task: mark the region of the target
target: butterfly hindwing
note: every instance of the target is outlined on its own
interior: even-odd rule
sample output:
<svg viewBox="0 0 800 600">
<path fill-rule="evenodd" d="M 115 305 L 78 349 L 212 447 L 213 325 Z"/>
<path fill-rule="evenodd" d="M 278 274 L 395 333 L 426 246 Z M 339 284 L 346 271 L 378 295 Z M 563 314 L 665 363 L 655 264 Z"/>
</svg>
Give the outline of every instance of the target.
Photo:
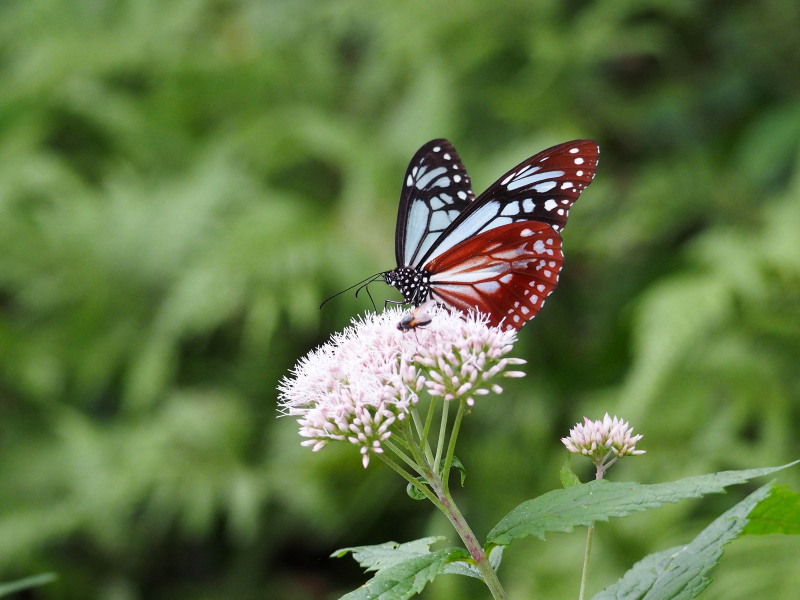
<svg viewBox="0 0 800 600">
<path fill-rule="evenodd" d="M 422 258 L 422 263 L 445 252 L 464 240 L 483 232 L 505 225 L 522 221 L 535 221 L 549 224 L 559 233 L 567 222 L 569 210 L 582 191 L 593 180 L 597 165 L 599 150 L 597 144 L 590 140 L 576 140 L 558 145 L 543 151 L 522 162 L 500 178 L 464 210 L 439 237 Z"/>
<path fill-rule="evenodd" d="M 404 178 L 399 207 L 395 243 L 397 266 L 417 266 L 436 240 L 474 199 L 470 179 L 455 149 L 449 141 L 438 138 L 422 146 L 411 160 Z"/>
<path fill-rule="evenodd" d="M 536 222 L 519 222 L 495 228 L 465 240 L 426 265 L 426 269 L 430 272 L 431 296 L 438 302 L 462 311 L 478 310 L 489 315 L 489 324 L 496 327 L 502 323 L 505 327 L 518 329 L 539 312 L 547 296 L 555 289 L 563 262 L 560 236 L 549 224 Z"/>
</svg>

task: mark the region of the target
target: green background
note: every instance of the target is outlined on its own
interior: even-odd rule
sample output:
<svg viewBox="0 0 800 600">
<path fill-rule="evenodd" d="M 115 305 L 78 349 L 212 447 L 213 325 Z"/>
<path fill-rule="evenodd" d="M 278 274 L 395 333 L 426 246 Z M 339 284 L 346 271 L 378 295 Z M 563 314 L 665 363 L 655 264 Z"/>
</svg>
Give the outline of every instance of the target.
<svg viewBox="0 0 800 600">
<path fill-rule="evenodd" d="M 335 548 L 449 533 L 445 518 L 406 496 L 403 483 L 377 462 L 363 471 L 356 448 L 330 446 L 318 454 L 301 447 L 294 421 L 276 418 L 276 384 L 298 358 L 371 305 L 347 293 L 318 311 L 322 299 L 374 272 L 394 267 L 394 222 L 403 171 L 418 146 L 437 136 L 454 142 L 479 192 L 519 161 L 550 145 L 587 136 L 602 146 L 597 178 L 575 206 L 564 237 L 566 260 L 560 286 L 537 318 L 522 330 L 515 354 L 528 360 L 526 379 L 512 381 L 504 395 L 481 398 L 465 424 L 458 451 L 470 474 L 458 500 L 480 538 L 516 503 L 556 487 L 565 452 L 558 441 L 578 419 L 610 413 L 630 420 L 648 453 L 613 467 L 610 478 L 651 483 L 715 470 L 780 464 L 800 456 L 800 4 L 793 0 L 546 0 L 519 2 L 140 0 L 4 0 L 0 13 L 0 582 L 52 570 L 60 579 L 23 596 L 36 599 L 330 599 L 365 580 L 353 560 L 327 558 Z M 737 489 L 724 496 L 671 506 L 597 528 L 589 589 L 596 592 L 649 552 L 685 542 L 748 490 Z M 741 539 L 729 547 L 704 598 L 795 598 L 800 584 L 800 542 L 790 538 Z M 584 533 L 523 542 L 508 550 L 500 573 L 511 598 L 576 598 Z M 423 593 L 428 600 L 488 598 L 478 581 L 442 577 Z M 397 292 L 377 284 L 371 288 L 379 302 Z M 800 489 L 797 468 L 779 477 Z M 577 459 L 574 466 L 590 478 L 588 461 Z"/>
</svg>

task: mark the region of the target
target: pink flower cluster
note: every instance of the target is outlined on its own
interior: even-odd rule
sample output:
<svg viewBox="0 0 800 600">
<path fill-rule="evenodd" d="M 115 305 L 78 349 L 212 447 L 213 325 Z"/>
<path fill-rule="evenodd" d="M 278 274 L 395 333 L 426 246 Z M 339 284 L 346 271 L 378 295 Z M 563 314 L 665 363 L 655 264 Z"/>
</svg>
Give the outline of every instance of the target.
<svg viewBox="0 0 800 600">
<path fill-rule="evenodd" d="M 505 358 L 516 340 L 516 332 L 486 326 L 486 318 L 479 315 L 464 316 L 433 307 L 429 312 L 431 324 L 403 332 L 397 326 L 403 316 L 401 308 L 391 308 L 380 314 L 368 314 L 301 359 L 288 377 L 279 383 L 279 403 L 282 414 L 297 417 L 304 444 L 317 451 L 331 441 L 347 441 L 360 447 L 364 467 L 368 465 L 371 453 L 383 453 L 382 442 L 391 436 L 393 424 L 403 420 L 417 403 L 422 390 L 448 401 L 463 399 L 472 406 L 475 397 L 503 390 L 494 380 L 501 376 L 519 377 L 524 373 L 506 370 L 508 366 L 524 363 L 521 359 Z"/>
<path fill-rule="evenodd" d="M 636 450 L 636 443 L 644 436 L 640 435 L 633 435 L 633 430 L 626 421 L 616 417 L 610 418 L 607 412 L 602 420 L 592 421 L 585 417 L 583 424 L 579 423 L 570 430 L 570 435 L 561 440 L 570 452 L 590 456 L 598 465 L 610 453 L 618 457 L 644 454 L 646 450 Z"/>
</svg>

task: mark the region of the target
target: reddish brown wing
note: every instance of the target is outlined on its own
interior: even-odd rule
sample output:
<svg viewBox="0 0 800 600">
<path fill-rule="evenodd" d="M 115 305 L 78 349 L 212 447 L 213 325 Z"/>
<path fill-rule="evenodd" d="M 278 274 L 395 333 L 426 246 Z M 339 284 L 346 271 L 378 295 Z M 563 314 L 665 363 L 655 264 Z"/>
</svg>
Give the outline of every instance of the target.
<svg viewBox="0 0 800 600">
<path fill-rule="evenodd" d="M 570 209 L 581 193 L 591 182 L 595 175 L 600 150 L 596 143 L 590 140 L 574 140 L 547 149 L 527 159 L 506 173 L 476 199 L 468 203 L 464 209 L 427 249 L 424 253 L 420 252 L 417 265 L 426 263 L 475 235 L 516 222 L 533 221 L 549 223 L 559 234 L 566 224 Z"/>
<path fill-rule="evenodd" d="M 519 329 L 539 312 L 546 298 L 556 288 L 563 261 L 560 235 L 549 225 L 540 222 L 524 221 L 498 227 L 469 238 L 429 262 L 424 268 L 430 273 L 431 294 L 435 300 L 464 312 L 477 309 L 489 315 L 489 324 L 495 326 L 502 324 L 507 329 Z"/>
</svg>

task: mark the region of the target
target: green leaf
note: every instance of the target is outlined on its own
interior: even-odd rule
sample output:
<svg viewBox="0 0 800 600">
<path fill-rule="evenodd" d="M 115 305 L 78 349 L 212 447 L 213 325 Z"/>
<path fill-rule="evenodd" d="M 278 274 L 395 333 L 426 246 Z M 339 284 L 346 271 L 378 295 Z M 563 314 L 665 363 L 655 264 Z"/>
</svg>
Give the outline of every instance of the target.
<svg viewBox="0 0 800 600">
<path fill-rule="evenodd" d="M 409 497 L 415 500 L 422 500 L 427 499 L 425 495 L 419 488 L 415 486 L 410 483 L 408 483 L 406 487 L 406 491 Z M 416 480 L 423 486 L 427 485 L 425 479 L 421 477 L 417 477 Z"/>
<path fill-rule="evenodd" d="M 746 527 L 744 533 L 757 535 L 766 534 L 791 534 L 796 535 L 800 534 L 800 495 L 785 486 L 775 486 L 768 498 L 758 504 L 749 515 L 749 522 Z"/>
<path fill-rule="evenodd" d="M 453 574 L 467 576 L 483 580 L 481 573 L 471 560 L 458 561 L 448 564 L 445 569 L 445 574 Z M 502 561 L 504 546 L 493 546 L 489 552 L 488 556 L 489 562 L 493 570 L 497 571 Z"/>
<path fill-rule="evenodd" d="M 460 482 L 462 487 L 464 486 L 467 474 L 466 468 L 460 460 L 455 456 L 453 456 L 451 466 L 451 468 L 455 468 L 460 474 Z"/>
<path fill-rule="evenodd" d="M 342 597 L 342 600 L 405 600 L 422 591 L 427 583 L 431 581 L 438 575 L 444 573 L 445 568 L 448 563 L 468 556 L 466 550 L 458 548 L 448 548 L 420 557 L 406 560 L 392 567 L 379 571 L 368 583 L 356 590 Z"/>
<path fill-rule="evenodd" d="M 612 517 L 620 517 L 631 513 L 661 506 L 665 503 L 673 503 L 686 498 L 699 497 L 709 493 L 720 493 L 727 486 L 743 483 L 753 478 L 766 475 L 795 464 L 795 462 L 779 467 L 723 472 L 687 478 L 673 482 L 648 485 L 626 482 L 593 481 L 582 485 L 560 490 L 555 490 L 521 504 L 504 517 L 490 532 L 487 539 L 491 544 L 506 545 L 517 539 L 532 535 L 543 538 L 545 533 L 551 531 L 570 532 L 576 526 L 589 525 L 597 521 L 605 521 Z"/>
<path fill-rule="evenodd" d="M 7 583 L 0 584 L 0 597 L 6 596 L 16 592 L 46 584 L 58 579 L 54 573 L 45 573 L 39 575 L 33 576 Z"/>
<path fill-rule="evenodd" d="M 649 556 L 637 563 L 616 583 L 595 595 L 592 600 L 635 600 L 640 598 L 650 600 L 689 600 L 698 596 L 710 583 L 709 571 L 717 564 L 726 544 L 740 535 L 748 522 L 748 516 L 770 493 L 773 488 L 771 484 L 758 489 L 741 502 L 715 520 L 689 544 L 669 549 Z"/>
<path fill-rule="evenodd" d="M 560 480 L 563 488 L 570 488 L 581 484 L 581 482 L 577 475 L 571 470 L 571 460 L 572 454 L 568 453 L 565 461 L 560 470 Z"/>
<path fill-rule="evenodd" d="M 446 541 L 446 537 L 438 536 L 430 536 L 402 544 L 394 542 L 388 542 L 377 545 L 350 547 L 337 550 L 330 556 L 340 558 L 351 552 L 355 560 L 367 571 L 375 571 L 388 568 L 408 559 L 430 554 L 430 546 L 437 542 Z"/>
</svg>

